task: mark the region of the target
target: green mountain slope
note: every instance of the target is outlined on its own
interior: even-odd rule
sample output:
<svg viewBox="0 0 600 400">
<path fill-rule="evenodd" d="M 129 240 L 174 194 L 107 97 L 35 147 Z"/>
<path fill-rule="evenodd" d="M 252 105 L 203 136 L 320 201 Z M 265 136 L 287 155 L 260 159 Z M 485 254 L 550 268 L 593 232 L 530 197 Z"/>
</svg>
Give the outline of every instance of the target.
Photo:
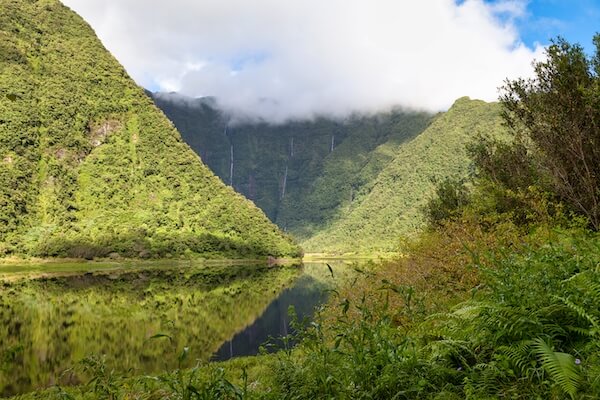
<svg viewBox="0 0 600 400">
<path fill-rule="evenodd" d="M 480 133 L 493 134 L 503 132 L 499 104 L 461 98 L 448 111 L 437 118 L 426 130 L 413 140 L 400 146 L 395 157 L 376 178 L 369 193 L 351 204 L 351 211 L 325 229 L 303 243 L 305 250 L 311 252 L 357 252 L 392 251 L 397 250 L 402 236 L 410 235 L 423 227 L 424 221 L 420 210 L 430 197 L 434 189 L 434 181 L 449 177 L 466 176 L 470 164 L 464 145 Z"/>
<path fill-rule="evenodd" d="M 252 203 L 225 186 L 181 139 L 179 133 L 101 44 L 90 27 L 77 15 L 55 0 L 0 0 L 0 255 L 23 254 L 42 256 L 104 256 L 112 252 L 130 256 L 166 256 L 191 252 L 232 256 L 255 255 L 290 255 L 298 253 L 298 248 L 273 225 Z"/>
<path fill-rule="evenodd" d="M 211 98 L 193 99 L 174 94 L 153 94 L 155 102 L 176 125 L 185 141 L 195 150 L 215 173 L 241 193 L 256 203 L 278 225 L 300 239 L 309 238 L 349 211 L 350 205 L 366 196 L 372 183 L 379 173 L 393 158 L 399 146 L 415 137 L 427 127 L 432 118 L 432 114 L 397 110 L 372 116 L 353 116 L 343 121 L 321 118 L 310 121 L 298 121 L 277 125 L 262 123 L 229 123 L 230 117 L 219 111 Z"/>
</svg>

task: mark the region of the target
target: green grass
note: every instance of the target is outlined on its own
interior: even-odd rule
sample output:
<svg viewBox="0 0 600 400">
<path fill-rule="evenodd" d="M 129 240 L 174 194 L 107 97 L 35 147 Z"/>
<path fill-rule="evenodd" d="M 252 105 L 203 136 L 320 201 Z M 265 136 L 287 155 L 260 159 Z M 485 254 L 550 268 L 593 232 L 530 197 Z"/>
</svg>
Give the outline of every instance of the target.
<svg viewBox="0 0 600 400">
<path fill-rule="evenodd" d="M 198 254 L 215 257 L 246 257 L 270 255 L 299 255 L 299 248 L 276 228 L 253 204 L 227 187 L 208 169 L 182 140 L 178 132 L 101 44 L 90 27 L 78 16 L 56 0 L 32 2 L 21 0 L 1 0 L 0 33 L 2 51 L 0 55 L 0 193 L 0 255 L 15 255 L 92 258 L 119 252 L 121 256 L 146 258 Z"/>
</svg>

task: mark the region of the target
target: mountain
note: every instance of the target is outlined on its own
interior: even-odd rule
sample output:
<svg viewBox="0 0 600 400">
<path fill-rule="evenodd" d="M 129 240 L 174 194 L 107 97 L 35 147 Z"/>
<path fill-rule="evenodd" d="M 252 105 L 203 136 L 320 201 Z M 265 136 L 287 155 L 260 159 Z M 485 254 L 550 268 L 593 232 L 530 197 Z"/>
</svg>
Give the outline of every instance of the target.
<svg viewBox="0 0 600 400">
<path fill-rule="evenodd" d="M 234 118 L 219 110 L 214 98 L 191 99 L 177 94 L 152 94 L 155 102 L 182 132 L 182 137 L 222 179 L 261 207 L 272 220 L 299 240 L 307 252 L 352 253 L 388 252 L 397 250 L 402 236 L 411 235 L 424 226 L 421 210 L 431 196 L 436 182 L 447 177 L 459 177 L 468 175 L 470 163 L 464 146 L 479 134 L 503 131 L 498 104 L 461 98 L 446 112 L 438 115 L 397 110 L 372 116 L 353 116 L 342 121 L 324 118 L 308 121 L 272 125 L 257 122 L 235 123 Z"/>
<path fill-rule="evenodd" d="M 354 115 L 342 120 L 321 117 L 308 121 L 293 121 L 275 125 L 264 122 L 244 122 L 219 110 L 215 99 L 209 98 L 192 99 L 176 94 L 155 93 L 153 97 L 155 102 L 176 125 L 184 139 L 222 180 L 253 201 L 276 223 L 299 240 L 305 240 L 324 230 L 334 221 L 346 215 L 355 203 L 368 195 L 375 179 L 388 163 L 393 160 L 398 149 L 402 144 L 411 141 L 429 125 L 434 115 L 423 112 L 415 112 L 398 109 L 370 116 Z"/>
<path fill-rule="evenodd" d="M 369 193 L 361 199 L 353 203 L 351 211 L 336 221 L 326 229 L 302 243 L 306 251 L 315 252 L 356 252 L 365 253 L 397 250 L 402 237 L 413 234 L 424 227 L 424 220 L 421 209 L 432 196 L 436 182 L 448 177 L 467 177 L 471 163 L 464 146 L 479 135 L 501 135 L 504 130 L 501 117 L 499 104 L 473 100 L 465 97 L 457 100 L 447 112 L 437 117 L 431 125 L 414 139 L 399 146 L 394 158 L 378 175 L 372 184 Z"/>
<path fill-rule="evenodd" d="M 17 255 L 85 257 L 104 256 L 114 253 L 132 257 L 165 257 L 192 253 L 233 257 L 257 255 L 298 255 L 300 250 L 286 235 L 282 234 L 255 205 L 222 183 L 182 140 L 177 130 L 102 45 L 90 27 L 76 14 L 56 0 L 0 0 L 0 171 L 0 255 Z"/>
</svg>

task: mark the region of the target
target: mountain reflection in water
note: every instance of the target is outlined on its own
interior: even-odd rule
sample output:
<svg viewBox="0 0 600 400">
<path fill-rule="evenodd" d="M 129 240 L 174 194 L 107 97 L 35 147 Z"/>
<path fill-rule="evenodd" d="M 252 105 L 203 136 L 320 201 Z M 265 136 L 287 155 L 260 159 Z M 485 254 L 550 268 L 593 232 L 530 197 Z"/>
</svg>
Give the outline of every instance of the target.
<svg viewBox="0 0 600 400">
<path fill-rule="evenodd" d="M 291 320 L 288 309 L 293 305 L 298 321 L 311 320 L 316 307 L 325 301 L 327 297 L 326 286 L 309 275 L 305 275 L 298 278 L 293 287 L 286 289 L 270 304 L 262 315 L 253 323 L 237 334 L 230 340 L 224 343 L 214 355 L 212 360 L 221 361 L 235 357 L 256 355 L 261 347 L 268 342 L 267 351 L 273 351 L 282 348 L 283 344 L 281 337 L 289 334 L 291 329 L 290 324 Z"/>
</svg>

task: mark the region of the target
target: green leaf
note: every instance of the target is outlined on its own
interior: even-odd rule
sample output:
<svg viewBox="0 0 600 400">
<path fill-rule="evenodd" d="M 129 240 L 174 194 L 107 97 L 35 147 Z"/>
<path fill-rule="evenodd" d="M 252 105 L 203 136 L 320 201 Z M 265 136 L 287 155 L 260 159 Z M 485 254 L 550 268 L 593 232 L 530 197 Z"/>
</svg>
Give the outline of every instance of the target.
<svg viewBox="0 0 600 400">
<path fill-rule="evenodd" d="M 568 353 L 556 352 L 541 338 L 538 338 L 533 341 L 533 347 L 536 354 L 541 362 L 543 367 L 549 374 L 552 379 L 558 384 L 560 388 L 572 398 L 575 398 L 581 379 L 580 373 L 576 365 L 574 357 Z"/>
</svg>

